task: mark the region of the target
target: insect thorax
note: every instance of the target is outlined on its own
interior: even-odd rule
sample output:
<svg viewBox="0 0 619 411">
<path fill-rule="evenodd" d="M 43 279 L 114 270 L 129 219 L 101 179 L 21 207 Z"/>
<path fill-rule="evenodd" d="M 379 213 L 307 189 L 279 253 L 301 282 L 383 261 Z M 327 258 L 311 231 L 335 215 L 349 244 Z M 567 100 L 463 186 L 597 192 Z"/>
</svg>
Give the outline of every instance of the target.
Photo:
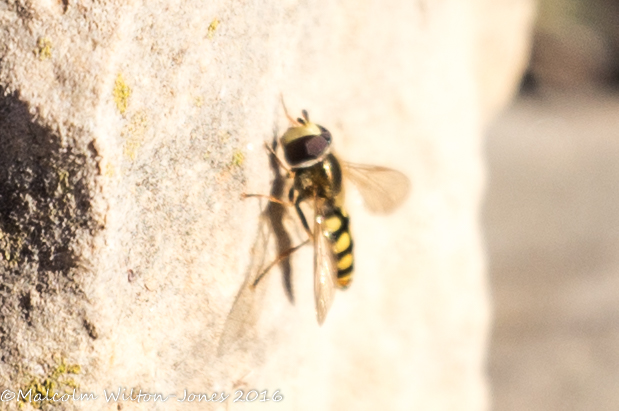
<svg viewBox="0 0 619 411">
<path fill-rule="evenodd" d="M 323 160 L 309 167 L 296 169 L 295 171 L 294 188 L 302 198 L 309 198 L 316 197 L 334 201 L 342 190 L 342 175 L 340 163 L 333 154 L 328 154 Z"/>
</svg>

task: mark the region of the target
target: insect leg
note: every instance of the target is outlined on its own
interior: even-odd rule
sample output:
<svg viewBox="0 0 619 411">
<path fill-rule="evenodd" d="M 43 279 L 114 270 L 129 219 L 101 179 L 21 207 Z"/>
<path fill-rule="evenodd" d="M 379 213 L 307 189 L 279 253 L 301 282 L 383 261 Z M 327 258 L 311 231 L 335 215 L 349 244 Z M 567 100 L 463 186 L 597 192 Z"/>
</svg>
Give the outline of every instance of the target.
<svg viewBox="0 0 619 411">
<path fill-rule="evenodd" d="M 287 171 L 287 178 L 290 178 L 294 176 L 293 172 L 287 167 L 284 163 L 277 155 L 273 148 L 266 142 L 265 143 L 265 147 L 273 157 L 281 168 Z"/>
<path fill-rule="evenodd" d="M 281 253 L 276 260 L 269 264 L 256 278 L 253 283 L 254 288 L 259 282 L 270 270 L 274 266 L 308 243 L 313 240 L 313 235 L 310 229 L 305 216 L 299 205 L 305 198 L 299 195 L 294 202 L 294 205 L 303 226 L 307 233 L 309 238 L 302 243 Z M 289 192 L 289 198 L 290 202 L 285 203 L 278 199 L 274 201 L 288 206 L 293 205 L 295 190 L 293 186 Z M 269 198 L 272 201 L 270 196 L 251 195 L 253 196 L 257 196 Z"/>
<path fill-rule="evenodd" d="M 305 200 L 305 197 L 301 195 L 297 196 L 295 201 L 295 193 L 296 191 L 294 185 L 289 192 L 289 199 L 290 203 L 294 203 L 295 208 L 304 228 L 308 235 L 310 239 L 314 237 L 313 236 L 306 219 L 304 214 L 300 207 L 300 203 Z"/>
<path fill-rule="evenodd" d="M 257 277 L 251 286 L 256 287 L 259 282 L 270 270 L 274 266 L 280 262 L 284 259 L 289 257 L 293 253 L 305 245 L 309 243 L 310 239 L 307 239 L 302 243 L 285 251 L 278 256 L 278 258 L 268 265 Z"/>
<path fill-rule="evenodd" d="M 275 197 L 269 195 L 259 194 L 250 194 L 242 193 L 240 198 L 244 199 L 249 197 L 253 197 L 264 198 L 271 202 L 280 204 L 286 206 L 294 206 L 294 204 L 293 203 L 284 201 Z"/>
<path fill-rule="evenodd" d="M 290 188 L 288 196 L 290 202 L 292 203 L 294 200 L 294 195 L 296 190 L 295 190 L 294 186 Z"/>
<path fill-rule="evenodd" d="M 294 126 L 298 127 L 302 125 L 299 121 L 290 116 L 287 110 L 285 103 L 284 104 L 283 94 L 280 94 L 280 97 L 281 101 L 285 114 L 287 118 Z"/>
</svg>

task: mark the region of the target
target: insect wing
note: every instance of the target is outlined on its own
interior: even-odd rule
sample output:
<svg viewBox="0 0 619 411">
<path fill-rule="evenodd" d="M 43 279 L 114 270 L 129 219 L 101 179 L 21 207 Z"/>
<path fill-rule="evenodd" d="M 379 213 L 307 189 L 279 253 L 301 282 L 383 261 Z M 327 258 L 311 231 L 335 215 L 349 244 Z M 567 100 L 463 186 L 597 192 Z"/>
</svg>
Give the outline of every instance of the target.
<svg viewBox="0 0 619 411">
<path fill-rule="evenodd" d="M 324 220 L 324 213 L 319 206 L 316 206 L 314 221 L 314 281 L 316 308 L 318 323 L 322 325 L 332 304 L 335 293 L 335 287 L 337 271 L 337 265 L 335 257 L 332 250 L 330 241 L 325 232 L 323 224 Z"/>
<path fill-rule="evenodd" d="M 253 342 L 253 338 L 256 332 L 256 326 L 261 313 L 262 301 L 264 297 L 266 288 L 260 285 L 255 287 L 254 283 L 263 266 L 265 256 L 271 234 L 265 214 L 260 217 L 260 223 L 257 236 L 254 242 L 245 281 L 238 292 L 232 307 L 226 319 L 219 341 L 217 353 L 218 357 L 238 351 L 248 351 Z"/>
<path fill-rule="evenodd" d="M 410 181 L 403 173 L 386 167 L 348 163 L 342 162 L 345 176 L 355 184 L 363 198 L 366 205 L 370 211 L 381 213 L 387 213 L 392 211 L 400 205 L 406 198 L 410 191 Z"/>
</svg>

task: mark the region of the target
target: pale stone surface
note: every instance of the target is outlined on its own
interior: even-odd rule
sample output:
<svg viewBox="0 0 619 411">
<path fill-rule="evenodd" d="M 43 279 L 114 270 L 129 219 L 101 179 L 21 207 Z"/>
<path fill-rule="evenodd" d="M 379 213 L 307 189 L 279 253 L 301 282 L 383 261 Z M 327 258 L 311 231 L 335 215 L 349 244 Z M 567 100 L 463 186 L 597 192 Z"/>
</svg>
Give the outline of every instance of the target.
<svg viewBox="0 0 619 411">
<path fill-rule="evenodd" d="M 4 96 L 1 103 L 2 173 L 3 274 L 0 384 L 17 389 L 52 375 L 64 389 L 70 377 L 79 383 L 81 392 L 113 390 L 120 386 L 165 394 L 243 389 L 282 390 L 286 409 L 368 409 L 479 410 L 488 407 L 484 366 L 488 321 L 488 302 L 478 216 L 483 187 L 481 136 L 486 120 L 511 96 L 523 65 L 532 10 L 530 1 L 431 1 L 255 2 L 63 2 L 41 1 L 0 3 L 0 83 Z M 397 212 L 387 217 L 368 215 L 351 189 L 349 204 L 356 244 L 356 277 L 350 290 L 339 292 L 324 327 L 317 327 L 313 305 L 310 248 L 294 255 L 292 276 L 295 304 L 288 302 L 279 269 L 271 272 L 255 293 L 240 293 L 246 307 L 253 298 L 255 312 L 236 316 L 248 323 L 236 328 L 227 323 L 224 344 L 216 354 L 227 316 L 248 273 L 255 273 L 259 259 L 272 260 L 275 251 L 260 240 L 259 200 L 240 201 L 241 192 L 269 192 L 272 175 L 262 144 L 287 125 L 278 100 L 281 91 L 294 114 L 306 107 L 312 118 L 332 131 L 338 152 L 350 161 L 388 165 L 407 173 L 413 184 L 413 194 Z M 61 362 L 82 366 L 78 375 L 53 375 Z M 69 403 L 82 408 L 116 409 L 100 400 Z M 288 218 L 293 244 L 303 239 L 295 219 Z M 181 409 L 188 406 L 171 400 L 164 407 Z M 144 408 L 139 404 L 123 403 L 123 409 Z M 505 58 L 495 57 L 501 43 Z"/>
</svg>

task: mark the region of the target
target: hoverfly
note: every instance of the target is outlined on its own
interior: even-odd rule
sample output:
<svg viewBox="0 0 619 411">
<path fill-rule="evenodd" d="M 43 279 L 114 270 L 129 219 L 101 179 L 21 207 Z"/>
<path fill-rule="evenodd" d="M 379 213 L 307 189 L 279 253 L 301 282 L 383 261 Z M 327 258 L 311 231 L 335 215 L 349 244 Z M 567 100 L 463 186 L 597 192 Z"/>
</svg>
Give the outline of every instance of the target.
<svg viewBox="0 0 619 411">
<path fill-rule="evenodd" d="M 386 213 L 393 210 L 405 200 L 410 188 L 409 179 L 400 172 L 389 168 L 377 166 L 353 164 L 341 161 L 331 151 L 332 136 L 330 132 L 322 126 L 311 122 L 307 110 L 302 110 L 302 118 L 293 119 L 283 106 L 291 125 L 280 139 L 286 163 L 279 159 L 271 147 L 267 146 L 282 168 L 288 171 L 288 175 L 292 180 L 292 186 L 289 191 L 288 203 L 273 197 L 256 194 L 246 194 L 245 197 L 266 197 L 271 201 L 293 206 L 309 238 L 303 243 L 284 252 L 255 279 L 253 286 L 276 264 L 309 242 L 314 244 L 314 290 L 318 323 L 322 325 L 333 300 L 336 288 L 344 289 L 348 287 L 352 279 L 354 261 L 353 254 L 353 242 L 350 230 L 350 219 L 344 208 L 343 176 L 355 183 L 368 209 L 373 212 Z M 312 203 L 313 207 L 313 217 L 310 225 L 301 207 L 304 202 Z"/>
</svg>

